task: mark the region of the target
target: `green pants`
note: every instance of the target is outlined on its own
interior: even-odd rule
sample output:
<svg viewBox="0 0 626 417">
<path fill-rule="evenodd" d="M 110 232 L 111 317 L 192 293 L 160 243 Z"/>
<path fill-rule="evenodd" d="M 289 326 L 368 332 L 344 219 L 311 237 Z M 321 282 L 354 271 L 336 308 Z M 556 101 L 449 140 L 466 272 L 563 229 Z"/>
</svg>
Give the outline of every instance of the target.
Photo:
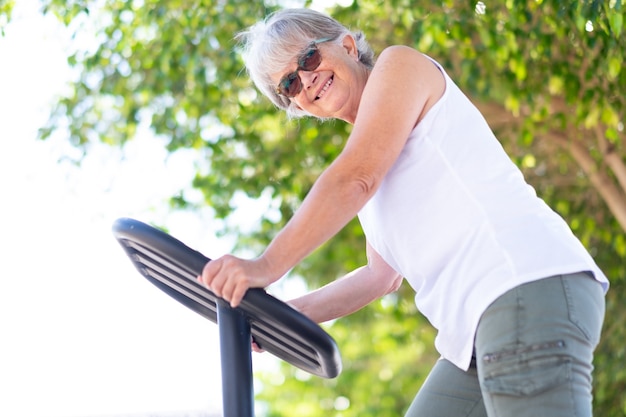
<svg viewBox="0 0 626 417">
<path fill-rule="evenodd" d="M 522 285 L 508 292 L 496 300 L 484 313 L 479 324 L 475 340 L 475 360 L 468 371 L 463 371 L 444 359 L 438 361 L 407 412 L 406 417 L 572 417 L 592 417 L 592 396 L 591 389 L 593 352 L 599 340 L 605 307 L 601 285 L 584 272 L 552 277 Z"/>
</svg>

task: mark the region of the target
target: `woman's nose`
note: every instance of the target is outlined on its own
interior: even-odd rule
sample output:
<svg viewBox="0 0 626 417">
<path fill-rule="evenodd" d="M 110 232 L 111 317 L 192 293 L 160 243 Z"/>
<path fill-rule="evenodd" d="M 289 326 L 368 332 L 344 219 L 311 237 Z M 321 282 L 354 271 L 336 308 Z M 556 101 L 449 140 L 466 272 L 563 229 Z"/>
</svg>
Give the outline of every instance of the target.
<svg viewBox="0 0 626 417">
<path fill-rule="evenodd" d="M 314 71 L 308 72 L 310 71 L 302 71 L 302 69 L 299 73 L 304 88 L 308 89 L 315 85 L 318 79 L 318 74 Z"/>
</svg>

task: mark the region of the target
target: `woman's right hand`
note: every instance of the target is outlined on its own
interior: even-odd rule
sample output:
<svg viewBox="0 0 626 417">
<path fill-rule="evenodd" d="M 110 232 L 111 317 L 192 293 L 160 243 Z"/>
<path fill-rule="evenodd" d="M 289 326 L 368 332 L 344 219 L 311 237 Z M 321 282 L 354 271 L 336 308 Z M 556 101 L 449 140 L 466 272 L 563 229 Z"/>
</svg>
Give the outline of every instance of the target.
<svg viewBox="0 0 626 417">
<path fill-rule="evenodd" d="M 219 297 L 223 298 L 229 302 L 233 308 L 237 307 L 243 298 L 246 292 L 250 288 L 263 288 L 272 283 L 275 279 L 272 278 L 267 264 L 263 258 L 259 258 L 251 260 L 242 259 L 231 255 L 225 255 L 215 260 L 209 261 L 204 267 L 202 273 L 197 280 L 204 285 Z"/>
</svg>

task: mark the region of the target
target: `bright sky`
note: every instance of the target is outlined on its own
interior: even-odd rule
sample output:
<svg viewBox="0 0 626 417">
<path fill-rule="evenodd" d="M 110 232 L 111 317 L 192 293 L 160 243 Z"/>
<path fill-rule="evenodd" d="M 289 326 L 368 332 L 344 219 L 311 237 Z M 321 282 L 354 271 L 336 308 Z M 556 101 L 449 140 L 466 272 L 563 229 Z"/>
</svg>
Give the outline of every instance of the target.
<svg viewBox="0 0 626 417">
<path fill-rule="evenodd" d="M 0 39 L 0 185 L 2 191 L 0 272 L 0 417 L 87 417 L 202 410 L 217 413 L 221 408 L 219 349 L 216 326 L 180 305 L 143 279 L 134 269 L 111 234 L 111 225 L 117 217 L 130 217 L 166 225 L 174 235 L 212 258 L 229 250 L 230 245 L 213 239 L 210 212 L 168 213 L 163 202 L 176 191 L 188 185 L 193 172 L 192 155 L 180 153 L 168 158 L 161 144 L 150 138 L 141 138 L 122 153 L 106 147 L 93 149 L 80 169 L 56 161 L 71 150 L 64 138 L 43 142 L 35 140 L 37 128 L 45 123 L 52 98 L 62 91 L 70 76 L 65 60 L 70 35 L 51 17 L 44 19 L 38 12 L 37 0 L 19 0 L 4 37 Z"/>
</svg>

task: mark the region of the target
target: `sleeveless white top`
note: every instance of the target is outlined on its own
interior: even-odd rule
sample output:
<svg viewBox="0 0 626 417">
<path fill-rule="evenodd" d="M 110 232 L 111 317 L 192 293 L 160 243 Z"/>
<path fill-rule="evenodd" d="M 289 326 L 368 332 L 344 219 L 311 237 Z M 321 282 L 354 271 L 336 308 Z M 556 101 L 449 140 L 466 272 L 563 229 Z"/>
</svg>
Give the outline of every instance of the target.
<svg viewBox="0 0 626 417">
<path fill-rule="evenodd" d="M 608 280 L 562 218 L 548 207 L 525 181 L 522 174 L 507 155 L 480 113 L 448 76 L 439 64 L 435 62 L 445 76 L 446 88 L 444 94 L 412 131 L 400 155 L 375 194 L 359 213 L 359 218 L 369 243 L 389 265 L 406 278 L 416 293 L 415 301 L 418 308 L 438 331 L 435 346 L 442 356 L 463 370 L 469 367 L 473 350 L 474 335 L 481 315 L 494 300 L 507 291 L 523 283 L 559 274 L 589 271 L 608 289 Z"/>
</svg>

